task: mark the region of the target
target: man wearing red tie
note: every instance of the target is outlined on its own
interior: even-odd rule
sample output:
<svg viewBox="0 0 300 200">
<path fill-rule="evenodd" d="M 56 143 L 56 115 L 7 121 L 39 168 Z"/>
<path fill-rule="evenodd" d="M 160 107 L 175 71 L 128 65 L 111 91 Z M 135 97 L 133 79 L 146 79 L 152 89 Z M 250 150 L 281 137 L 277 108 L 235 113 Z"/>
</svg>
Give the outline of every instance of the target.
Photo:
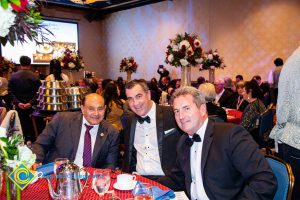
<svg viewBox="0 0 300 200">
<path fill-rule="evenodd" d="M 196 89 L 192 87 L 181 87 L 175 91 L 173 99 L 173 108 L 177 124 L 186 134 L 182 135 L 177 145 L 177 155 L 176 164 L 172 170 L 172 174 L 162 178 L 159 181 L 164 184 L 175 190 L 185 190 L 190 199 L 206 200 L 211 199 L 221 200 L 226 199 L 273 199 L 276 189 L 276 179 L 262 153 L 258 150 L 257 145 L 246 130 L 242 127 L 227 123 L 216 123 L 208 118 L 204 96 Z"/>
<path fill-rule="evenodd" d="M 105 106 L 103 97 L 95 93 L 93 93 L 86 96 L 82 101 L 81 112 L 63 112 L 57 113 L 46 127 L 33 146 L 33 151 L 37 156 L 36 163 L 47 163 L 52 162 L 57 158 L 67 158 L 70 160 L 75 162 L 75 164 L 86 167 L 105 168 L 115 169 L 117 165 L 119 150 L 119 133 L 113 126 L 104 120 Z"/>
</svg>

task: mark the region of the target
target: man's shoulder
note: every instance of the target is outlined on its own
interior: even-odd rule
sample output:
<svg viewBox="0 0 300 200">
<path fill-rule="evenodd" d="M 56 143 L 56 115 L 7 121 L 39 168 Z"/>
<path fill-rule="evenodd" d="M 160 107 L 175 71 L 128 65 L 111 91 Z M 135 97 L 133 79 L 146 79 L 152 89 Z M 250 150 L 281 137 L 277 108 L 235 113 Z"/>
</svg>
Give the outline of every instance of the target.
<svg viewBox="0 0 300 200">
<path fill-rule="evenodd" d="M 101 123 L 101 125 L 103 128 L 104 129 L 109 133 L 107 134 L 118 134 L 118 129 L 115 127 L 110 123 L 105 120 L 104 119 Z"/>
</svg>

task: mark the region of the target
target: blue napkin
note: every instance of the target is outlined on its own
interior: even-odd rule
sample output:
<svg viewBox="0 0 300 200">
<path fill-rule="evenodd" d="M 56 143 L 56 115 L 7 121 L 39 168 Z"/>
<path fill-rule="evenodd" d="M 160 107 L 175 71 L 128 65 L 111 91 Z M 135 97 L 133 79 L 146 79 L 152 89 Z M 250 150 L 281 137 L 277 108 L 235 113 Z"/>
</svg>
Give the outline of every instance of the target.
<svg viewBox="0 0 300 200">
<path fill-rule="evenodd" d="M 158 187 L 157 186 L 153 186 L 151 187 L 152 191 L 154 200 L 161 200 L 169 198 L 170 199 L 175 198 L 175 195 L 173 190 L 162 190 Z M 143 186 L 143 184 L 138 181 L 137 181 L 136 185 L 138 185 L 139 184 L 142 188 Z M 133 193 L 134 195 L 134 191 L 133 189 Z"/>
<path fill-rule="evenodd" d="M 54 173 L 54 162 L 53 162 L 40 166 L 37 167 L 36 171 L 41 172 L 43 173 L 43 177 L 49 176 L 50 175 Z"/>
</svg>

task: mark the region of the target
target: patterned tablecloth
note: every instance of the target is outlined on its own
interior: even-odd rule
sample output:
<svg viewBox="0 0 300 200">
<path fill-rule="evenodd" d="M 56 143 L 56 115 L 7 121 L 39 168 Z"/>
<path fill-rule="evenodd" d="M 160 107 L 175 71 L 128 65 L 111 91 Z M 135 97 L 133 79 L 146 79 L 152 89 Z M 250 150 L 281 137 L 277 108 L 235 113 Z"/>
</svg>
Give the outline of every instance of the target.
<svg viewBox="0 0 300 200">
<path fill-rule="evenodd" d="M 238 110 L 230 109 L 226 109 L 227 113 L 227 118 L 228 122 L 229 122 L 239 125 L 241 124 L 242 114 L 242 112 Z"/>
<path fill-rule="evenodd" d="M 21 193 L 21 199 L 24 200 L 43 200 L 52 199 L 49 193 L 48 184 L 47 185 L 47 180 L 43 178 L 42 178 L 35 182 L 36 183 L 31 184 L 24 189 Z M 99 195 L 91 188 L 92 184 L 92 176 L 90 176 L 87 183 L 88 187 L 85 188 L 82 193 L 80 197 L 80 200 L 88 199 L 89 200 L 99 200 Z M 109 190 L 114 190 L 114 194 L 119 197 L 120 197 L 121 200 L 125 200 L 127 198 L 133 197 L 132 195 L 132 191 L 124 191 L 118 190 L 113 188 L 113 185 L 116 181 L 116 175 L 118 174 L 112 173 L 111 174 L 111 182 Z M 145 183 L 148 183 L 154 186 L 158 186 L 159 188 L 163 190 L 167 190 L 168 188 L 156 182 L 141 176 L 136 175 L 136 177 L 138 181 Z M 5 183 L 4 182 L 2 187 L 0 200 L 1 199 L 2 200 L 6 199 Z M 105 193 L 104 199 L 108 199 L 113 195 L 110 193 L 106 194 Z M 93 174 L 94 169 L 92 168 L 88 168 L 88 173 Z M 55 180 L 53 180 L 53 186 L 55 186 Z"/>
</svg>

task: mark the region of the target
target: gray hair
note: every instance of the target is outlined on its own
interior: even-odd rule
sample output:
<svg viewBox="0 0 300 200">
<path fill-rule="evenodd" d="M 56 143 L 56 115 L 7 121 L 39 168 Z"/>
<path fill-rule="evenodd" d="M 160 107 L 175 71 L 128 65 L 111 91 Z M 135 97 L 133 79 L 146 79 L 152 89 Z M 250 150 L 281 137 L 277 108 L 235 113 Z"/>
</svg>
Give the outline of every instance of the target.
<svg viewBox="0 0 300 200">
<path fill-rule="evenodd" d="M 201 105 L 206 103 L 205 98 L 200 92 L 200 91 L 193 87 L 189 86 L 183 86 L 175 90 L 175 92 L 174 92 L 171 100 L 172 104 L 177 97 L 182 96 L 189 95 L 193 96 L 194 102 L 199 109 Z"/>
<path fill-rule="evenodd" d="M 200 92 L 204 97 L 207 103 L 208 102 L 212 102 L 216 99 L 216 95 L 215 86 L 211 83 L 204 83 L 200 85 L 198 89 Z"/>
<path fill-rule="evenodd" d="M 135 79 L 131 81 L 126 84 L 125 88 L 128 89 L 132 89 L 134 86 L 139 85 L 141 86 L 143 90 L 147 93 L 149 90 L 147 83 L 144 79 Z"/>
</svg>

